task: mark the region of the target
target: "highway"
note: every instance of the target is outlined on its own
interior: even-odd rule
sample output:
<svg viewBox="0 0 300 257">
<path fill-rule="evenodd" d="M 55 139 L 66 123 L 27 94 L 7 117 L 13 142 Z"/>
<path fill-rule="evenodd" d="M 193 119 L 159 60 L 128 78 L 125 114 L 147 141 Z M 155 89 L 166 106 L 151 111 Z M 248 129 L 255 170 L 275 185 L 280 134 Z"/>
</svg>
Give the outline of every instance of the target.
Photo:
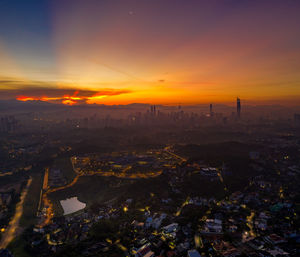
<svg viewBox="0 0 300 257">
<path fill-rule="evenodd" d="M 27 184 L 20 196 L 20 201 L 17 203 L 16 208 L 15 214 L 9 224 L 6 230 L 2 236 L 2 239 L 0 243 L 0 249 L 2 248 L 6 248 L 7 246 L 14 238 L 18 233 L 20 229 L 19 228 L 19 222 L 21 217 L 23 213 L 23 207 L 24 201 L 28 192 L 28 190 L 31 184 L 32 180 L 32 178 L 30 178 L 27 182 Z"/>
</svg>

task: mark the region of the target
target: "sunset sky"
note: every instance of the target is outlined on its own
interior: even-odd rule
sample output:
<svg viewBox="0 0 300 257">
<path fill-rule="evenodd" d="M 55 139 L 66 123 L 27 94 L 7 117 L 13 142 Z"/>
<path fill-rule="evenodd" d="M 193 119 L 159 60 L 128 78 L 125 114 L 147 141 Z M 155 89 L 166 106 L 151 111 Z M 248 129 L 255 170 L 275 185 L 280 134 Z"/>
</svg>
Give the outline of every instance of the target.
<svg viewBox="0 0 300 257">
<path fill-rule="evenodd" d="M 229 103 L 234 101 L 237 96 L 248 103 L 289 104 L 300 104 L 300 0 L 202 0 L 34 0 L 0 0 L 0 99 L 39 100 L 68 104 L 83 103 L 116 104 L 138 103 L 173 104 Z"/>
</svg>

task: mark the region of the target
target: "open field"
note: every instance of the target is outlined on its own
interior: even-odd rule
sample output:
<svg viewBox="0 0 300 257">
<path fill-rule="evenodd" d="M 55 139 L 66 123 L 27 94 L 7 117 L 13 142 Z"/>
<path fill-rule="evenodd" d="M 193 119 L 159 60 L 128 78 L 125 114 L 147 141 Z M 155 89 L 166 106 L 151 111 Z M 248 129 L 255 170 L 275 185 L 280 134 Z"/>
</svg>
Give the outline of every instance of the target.
<svg viewBox="0 0 300 257">
<path fill-rule="evenodd" d="M 55 160 L 54 163 L 53 168 L 61 170 L 62 173 L 67 182 L 67 184 L 71 182 L 74 178 L 76 175 L 76 174 L 73 169 L 72 164 L 69 158 L 65 157 L 67 158 L 60 158 Z"/>
<path fill-rule="evenodd" d="M 86 203 L 88 208 L 92 203 L 103 203 L 117 196 L 121 193 L 123 187 L 116 187 L 120 180 L 113 177 L 89 176 L 85 176 L 79 178 L 76 184 L 71 187 L 51 193 L 50 192 L 49 197 L 53 205 L 56 215 L 62 215 L 63 211 L 59 202 L 61 200 L 72 197 L 77 196 L 79 201 Z M 131 182 L 125 179 L 123 183 L 127 184 Z"/>
</svg>

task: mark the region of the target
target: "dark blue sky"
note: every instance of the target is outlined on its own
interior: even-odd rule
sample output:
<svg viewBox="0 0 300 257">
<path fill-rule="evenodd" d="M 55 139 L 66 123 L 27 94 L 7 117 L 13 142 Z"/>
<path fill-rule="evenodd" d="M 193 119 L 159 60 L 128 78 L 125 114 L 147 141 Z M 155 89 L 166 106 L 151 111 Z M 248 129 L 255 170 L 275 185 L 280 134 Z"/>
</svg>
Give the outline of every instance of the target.
<svg viewBox="0 0 300 257">
<path fill-rule="evenodd" d="M 0 43 L 2 43 L 10 49 L 13 55 L 21 61 L 23 56 L 28 58 L 40 56 L 47 58 L 51 57 L 51 22 L 50 11 L 48 1 L 40 0 L 18 0 L 20 1 L 12 0 L 0 0 Z"/>
</svg>

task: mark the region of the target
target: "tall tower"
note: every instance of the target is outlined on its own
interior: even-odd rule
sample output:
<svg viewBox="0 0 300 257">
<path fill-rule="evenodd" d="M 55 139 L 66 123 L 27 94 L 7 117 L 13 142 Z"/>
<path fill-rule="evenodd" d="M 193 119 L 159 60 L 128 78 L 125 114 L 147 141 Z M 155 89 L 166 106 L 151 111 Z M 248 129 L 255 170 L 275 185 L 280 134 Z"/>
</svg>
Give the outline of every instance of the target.
<svg viewBox="0 0 300 257">
<path fill-rule="evenodd" d="M 241 103 L 240 98 L 237 98 L 237 114 L 238 118 L 240 118 L 241 110 Z"/>
<path fill-rule="evenodd" d="M 210 104 L 210 116 L 213 116 L 213 106 L 214 105 Z"/>
</svg>

